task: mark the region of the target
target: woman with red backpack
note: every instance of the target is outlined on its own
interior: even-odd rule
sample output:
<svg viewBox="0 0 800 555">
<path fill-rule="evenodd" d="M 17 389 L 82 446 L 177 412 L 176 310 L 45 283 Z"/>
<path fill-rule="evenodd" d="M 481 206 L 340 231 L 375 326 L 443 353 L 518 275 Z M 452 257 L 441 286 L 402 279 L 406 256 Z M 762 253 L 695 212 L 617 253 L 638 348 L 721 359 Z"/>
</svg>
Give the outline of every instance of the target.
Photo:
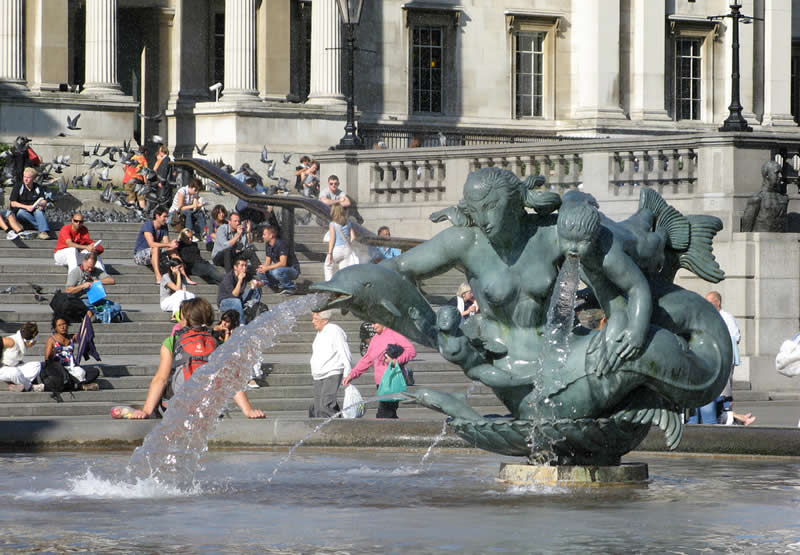
<svg viewBox="0 0 800 555">
<path fill-rule="evenodd" d="M 173 387 L 190 377 L 192 372 L 204 363 L 216 347 L 217 343 L 210 331 L 213 324 L 213 308 L 209 302 L 201 298 L 195 298 L 181 303 L 180 312 L 184 329 L 173 336 L 166 337 L 161 346 L 159 367 L 150 384 L 146 402 L 141 410 L 134 410 L 129 418 L 136 419 L 148 419 L 159 409 L 166 406 L 165 401 L 174 394 Z M 265 418 L 263 411 L 253 408 L 243 390 L 234 395 L 234 400 L 246 417 L 255 419 Z M 198 356 L 185 357 L 186 347 L 191 344 L 193 353 L 198 352 L 205 353 L 206 360 L 199 360 Z M 177 363 L 173 369 L 173 360 Z"/>
</svg>

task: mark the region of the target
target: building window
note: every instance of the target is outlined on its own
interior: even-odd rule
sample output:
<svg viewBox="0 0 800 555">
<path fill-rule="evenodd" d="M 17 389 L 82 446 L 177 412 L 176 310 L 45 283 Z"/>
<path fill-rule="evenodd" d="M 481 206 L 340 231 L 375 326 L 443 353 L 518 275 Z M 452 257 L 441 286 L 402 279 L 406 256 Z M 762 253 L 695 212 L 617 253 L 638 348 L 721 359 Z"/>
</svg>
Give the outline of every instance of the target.
<svg viewBox="0 0 800 555">
<path fill-rule="evenodd" d="M 444 44 L 444 28 L 436 26 L 415 26 L 412 30 L 412 57 L 411 61 L 412 83 L 412 111 L 416 113 L 442 113 L 443 58 Z"/>
<path fill-rule="evenodd" d="M 515 36 L 515 113 L 518 118 L 522 117 L 543 116 L 544 66 L 544 44 L 546 33 L 542 32 L 517 32 Z"/>
<path fill-rule="evenodd" d="M 702 57 L 701 52 L 702 40 L 695 38 L 679 38 L 675 41 L 676 51 L 675 57 L 676 65 L 676 109 L 675 113 L 678 120 L 701 120 L 701 105 Z"/>
<path fill-rule="evenodd" d="M 214 52 L 213 57 L 213 67 L 214 83 L 224 83 L 225 49 L 225 13 L 216 13 L 214 16 L 214 25 L 213 44 Z"/>
</svg>

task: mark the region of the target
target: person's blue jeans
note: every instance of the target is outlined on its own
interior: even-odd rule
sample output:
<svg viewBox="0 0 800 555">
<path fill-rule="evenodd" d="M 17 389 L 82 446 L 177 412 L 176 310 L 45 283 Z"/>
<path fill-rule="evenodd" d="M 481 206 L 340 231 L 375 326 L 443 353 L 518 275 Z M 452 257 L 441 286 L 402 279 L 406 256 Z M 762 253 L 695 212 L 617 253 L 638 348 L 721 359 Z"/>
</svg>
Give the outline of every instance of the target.
<svg viewBox="0 0 800 555">
<path fill-rule="evenodd" d="M 32 226 L 36 227 L 39 232 L 49 232 L 49 225 L 47 221 L 43 210 L 39 209 L 35 210 L 33 213 L 21 208 L 16 211 L 16 218 L 22 222 L 26 222 Z"/>
<path fill-rule="evenodd" d="M 201 210 L 193 211 L 184 211 L 185 221 L 185 227 L 192 230 L 196 237 L 203 239 L 204 230 L 206 223 L 205 216 Z"/>
<path fill-rule="evenodd" d="M 296 288 L 294 281 L 300 273 L 295 269 L 291 267 L 279 267 L 268 271 L 266 274 L 258 274 L 257 278 L 265 280 L 269 286 L 273 288 L 277 285 L 280 289 L 294 291 Z"/>
<path fill-rule="evenodd" d="M 219 309 L 222 314 L 228 310 L 234 310 L 239 314 L 240 320 L 243 324 L 247 323 L 244 313 L 244 305 L 251 303 L 256 303 L 260 302 L 261 296 L 261 290 L 260 288 L 246 290 L 241 299 L 237 297 L 232 297 L 224 299 L 219 303 Z"/>
<path fill-rule="evenodd" d="M 688 424 L 699 424 L 714 425 L 718 423 L 717 416 L 717 401 L 716 399 L 706 405 L 696 409 L 695 415 L 689 418 Z"/>
</svg>

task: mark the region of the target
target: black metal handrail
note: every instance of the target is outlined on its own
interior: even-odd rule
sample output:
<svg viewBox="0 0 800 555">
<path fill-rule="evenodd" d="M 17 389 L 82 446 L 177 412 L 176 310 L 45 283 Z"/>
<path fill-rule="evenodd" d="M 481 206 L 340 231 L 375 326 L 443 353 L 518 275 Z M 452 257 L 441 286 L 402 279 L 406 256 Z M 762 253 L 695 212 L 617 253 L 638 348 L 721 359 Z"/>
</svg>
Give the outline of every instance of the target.
<svg viewBox="0 0 800 555">
<path fill-rule="evenodd" d="M 286 233 L 283 238 L 294 246 L 293 234 L 294 220 L 294 210 L 300 208 L 327 222 L 331 221 L 329 206 L 318 200 L 299 196 L 271 195 L 258 193 L 228 173 L 208 161 L 195 158 L 181 158 L 173 161 L 171 165 L 192 170 L 196 173 L 211 180 L 224 190 L 249 203 L 276 206 L 286 209 L 290 216 L 289 221 L 285 219 L 282 231 Z M 386 246 L 407 250 L 421 243 L 419 239 L 396 237 L 380 237 L 363 226 L 353 221 L 353 229 L 357 239 L 360 243 L 371 246 Z"/>
</svg>

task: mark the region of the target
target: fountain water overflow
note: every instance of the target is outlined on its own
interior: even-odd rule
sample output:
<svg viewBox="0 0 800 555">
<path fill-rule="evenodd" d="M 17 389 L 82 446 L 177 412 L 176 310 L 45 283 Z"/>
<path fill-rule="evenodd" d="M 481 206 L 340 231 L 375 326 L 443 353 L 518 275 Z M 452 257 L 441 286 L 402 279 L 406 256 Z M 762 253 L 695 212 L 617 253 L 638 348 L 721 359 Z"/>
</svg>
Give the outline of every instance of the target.
<svg viewBox="0 0 800 555">
<path fill-rule="evenodd" d="M 214 352 L 207 363 L 198 369 L 170 401 L 170 407 L 161 421 L 146 437 L 142 445 L 135 450 L 128 464 L 128 473 L 137 480 L 151 478 L 160 483 L 185 488 L 191 486 L 200 459 L 207 450 L 209 436 L 217 424 L 219 416 L 237 392 L 244 390 L 251 377 L 254 366 L 261 363 L 264 351 L 277 343 L 279 337 L 291 331 L 299 316 L 308 312 L 326 296 L 317 294 L 293 298 L 260 315 L 252 322 L 236 329 L 229 339 Z"/>
</svg>

